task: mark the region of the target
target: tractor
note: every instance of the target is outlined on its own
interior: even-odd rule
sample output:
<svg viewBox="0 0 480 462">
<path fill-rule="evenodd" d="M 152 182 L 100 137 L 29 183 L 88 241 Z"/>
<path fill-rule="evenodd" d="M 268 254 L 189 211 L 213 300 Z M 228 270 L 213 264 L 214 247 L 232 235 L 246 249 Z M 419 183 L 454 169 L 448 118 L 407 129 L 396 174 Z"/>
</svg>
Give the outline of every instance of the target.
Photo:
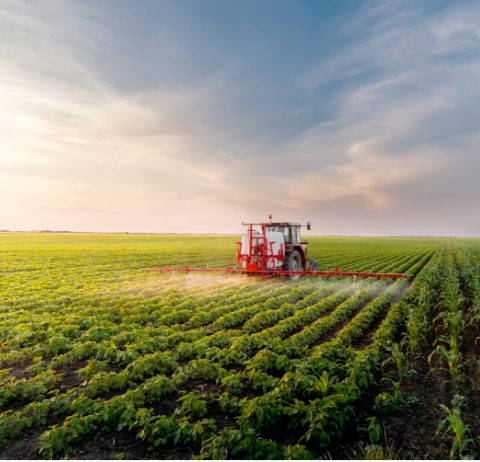
<svg viewBox="0 0 480 462">
<path fill-rule="evenodd" d="M 318 270 L 318 261 L 308 258 L 308 241 L 302 241 L 300 231 L 303 224 L 291 222 L 269 222 L 261 223 L 241 223 L 248 228 L 240 242 L 236 242 L 238 246 L 237 255 L 237 265 L 244 269 L 247 274 L 256 274 L 266 271 L 272 273 L 280 271 L 293 280 L 298 279 L 303 272 L 314 272 Z M 309 221 L 305 228 L 311 229 Z"/>
</svg>

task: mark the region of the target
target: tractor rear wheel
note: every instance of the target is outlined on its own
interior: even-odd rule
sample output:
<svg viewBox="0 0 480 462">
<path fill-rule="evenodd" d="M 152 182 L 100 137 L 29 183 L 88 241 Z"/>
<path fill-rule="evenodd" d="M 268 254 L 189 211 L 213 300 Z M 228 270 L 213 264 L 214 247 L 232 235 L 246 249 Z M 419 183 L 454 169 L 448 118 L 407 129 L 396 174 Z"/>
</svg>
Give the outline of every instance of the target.
<svg viewBox="0 0 480 462">
<path fill-rule="evenodd" d="M 294 250 L 289 256 L 287 261 L 286 270 L 289 271 L 301 271 L 303 270 L 302 265 L 302 259 L 300 254 L 298 251 Z M 291 280 L 297 280 L 301 277 L 300 276 L 299 274 L 291 274 L 287 276 Z"/>
</svg>

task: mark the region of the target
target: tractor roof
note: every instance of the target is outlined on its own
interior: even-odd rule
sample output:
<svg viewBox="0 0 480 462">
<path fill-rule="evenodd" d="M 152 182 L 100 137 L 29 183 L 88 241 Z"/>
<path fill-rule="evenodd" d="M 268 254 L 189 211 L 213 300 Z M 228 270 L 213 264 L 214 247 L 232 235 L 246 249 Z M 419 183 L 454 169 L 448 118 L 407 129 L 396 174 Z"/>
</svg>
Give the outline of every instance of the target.
<svg viewBox="0 0 480 462">
<path fill-rule="evenodd" d="M 281 227 L 292 226 L 299 226 L 297 227 L 303 226 L 299 223 L 293 222 L 274 222 L 254 223 L 248 223 L 242 222 L 242 225 L 246 226 L 250 225 L 259 226 L 264 226 L 262 225 L 269 226 L 277 226 Z"/>
<path fill-rule="evenodd" d="M 301 226 L 301 224 L 300 223 L 292 222 L 274 222 L 270 223 L 267 223 L 267 225 L 272 226 Z"/>
</svg>

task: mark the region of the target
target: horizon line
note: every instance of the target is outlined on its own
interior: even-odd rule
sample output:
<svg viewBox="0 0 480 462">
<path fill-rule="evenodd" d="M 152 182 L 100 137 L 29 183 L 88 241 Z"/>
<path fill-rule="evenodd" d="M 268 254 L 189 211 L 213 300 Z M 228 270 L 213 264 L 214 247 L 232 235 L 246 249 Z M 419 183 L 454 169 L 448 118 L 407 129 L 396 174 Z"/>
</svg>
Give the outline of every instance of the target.
<svg viewBox="0 0 480 462">
<path fill-rule="evenodd" d="M 136 231 L 82 231 L 60 230 L 51 230 L 47 229 L 35 230 L 17 230 L 1 229 L 0 233 L 50 234 L 106 234 L 161 235 L 175 235 L 220 236 L 236 236 L 244 233 L 210 232 L 158 232 Z M 385 237 L 396 238 L 444 238 L 467 239 L 480 239 L 480 236 L 475 236 L 471 235 L 467 236 L 449 235 L 431 235 L 409 234 L 380 234 L 376 235 L 372 234 L 309 234 L 310 237 L 376 237 L 381 238 Z"/>
</svg>

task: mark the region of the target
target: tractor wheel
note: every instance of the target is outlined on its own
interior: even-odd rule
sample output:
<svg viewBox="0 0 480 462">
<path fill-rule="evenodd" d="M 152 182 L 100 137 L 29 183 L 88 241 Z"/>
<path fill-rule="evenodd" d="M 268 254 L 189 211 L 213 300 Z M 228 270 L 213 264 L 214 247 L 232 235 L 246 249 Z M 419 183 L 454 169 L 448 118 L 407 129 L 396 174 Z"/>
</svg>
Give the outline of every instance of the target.
<svg viewBox="0 0 480 462">
<path fill-rule="evenodd" d="M 302 261 L 300 253 L 298 251 L 294 250 L 290 255 L 288 258 L 286 268 L 287 271 L 301 271 L 303 270 L 302 265 Z M 301 277 L 298 273 L 293 275 L 288 275 L 289 280 L 297 280 Z"/>
</svg>

